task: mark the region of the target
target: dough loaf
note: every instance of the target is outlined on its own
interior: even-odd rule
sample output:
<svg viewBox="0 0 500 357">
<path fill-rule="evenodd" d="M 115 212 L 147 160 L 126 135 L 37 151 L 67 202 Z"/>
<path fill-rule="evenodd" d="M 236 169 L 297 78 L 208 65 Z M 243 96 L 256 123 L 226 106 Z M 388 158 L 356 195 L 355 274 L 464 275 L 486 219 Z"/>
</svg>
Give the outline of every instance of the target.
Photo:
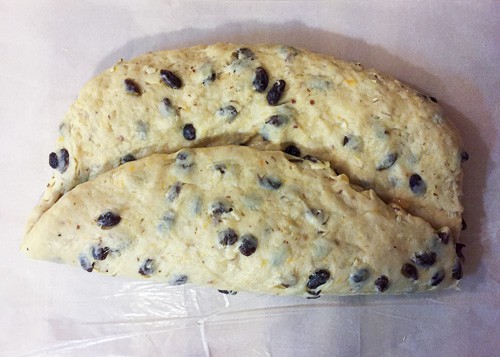
<svg viewBox="0 0 500 357">
<path fill-rule="evenodd" d="M 43 214 L 26 236 L 21 249 L 31 257 L 78 266 L 90 272 L 146 278 L 178 285 L 188 282 L 233 291 L 243 290 L 284 295 L 305 295 L 311 297 L 326 294 L 402 293 L 453 287 L 461 276 L 461 267 L 448 227 L 437 231 L 421 218 L 412 216 L 395 204 L 387 205 L 371 190 L 354 189 L 345 175 L 336 175 L 329 165 L 312 157 L 302 159 L 279 152 L 262 151 L 240 146 L 182 149 L 176 154 L 155 154 L 105 172 L 68 192 Z M 86 152 L 97 160 L 97 153 Z M 93 131 L 98 137 L 101 129 Z M 177 142 L 172 130 L 171 139 Z M 156 131 L 151 123 L 151 133 Z"/>
<path fill-rule="evenodd" d="M 461 201 L 461 160 L 464 156 L 459 136 L 445 119 L 439 106 L 431 98 L 419 93 L 391 77 L 372 70 L 366 70 L 360 65 L 286 46 L 262 45 L 245 46 L 220 43 L 215 45 L 148 53 L 130 61 L 122 61 L 87 83 L 60 126 L 60 137 L 50 159 L 55 174 L 28 224 L 28 232 L 43 213 L 63 195 L 79 184 L 96 177 L 125 162 L 158 153 L 173 153 L 183 148 L 242 144 L 265 150 L 285 150 L 298 156 L 312 155 L 324 161 L 362 187 L 372 189 L 386 202 L 394 202 L 438 228 L 448 226 L 457 241 L 460 230 L 462 209 Z"/>
</svg>

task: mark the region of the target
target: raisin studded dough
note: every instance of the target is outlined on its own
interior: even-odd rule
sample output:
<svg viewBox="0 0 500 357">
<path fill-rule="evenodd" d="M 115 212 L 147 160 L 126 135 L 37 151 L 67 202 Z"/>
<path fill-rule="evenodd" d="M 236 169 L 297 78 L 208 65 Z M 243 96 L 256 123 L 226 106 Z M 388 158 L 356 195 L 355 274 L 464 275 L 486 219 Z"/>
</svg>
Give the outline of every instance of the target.
<svg viewBox="0 0 500 357">
<path fill-rule="evenodd" d="M 346 174 L 352 182 L 366 188 L 372 188 L 385 202 L 395 202 L 411 213 L 429 221 L 436 229 L 448 225 L 457 241 L 461 223 L 461 142 L 455 131 L 443 117 L 440 107 L 430 99 L 389 76 L 365 69 L 361 65 L 289 47 L 268 45 L 241 46 L 220 43 L 215 45 L 148 53 L 130 61 L 122 61 L 87 83 L 60 126 L 60 134 L 53 166 L 58 168 L 28 225 L 27 231 L 59 197 L 77 185 L 113 168 L 125 161 L 158 153 L 171 153 L 185 147 L 199 147 L 242 144 L 265 150 L 284 150 L 293 144 L 290 150 L 301 155 L 312 155 L 329 162 L 338 172 Z M 258 68 L 262 67 L 268 75 L 269 83 L 266 87 Z M 272 88 L 279 79 L 285 82 L 284 88 Z M 255 85 L 256 70 L 260 75 Z M 69 155 L 60 155 L 63 148 Z M 280 98 L 279 89 L 284 89 Z"/>
<path fill-rule="evenodd" d="M 259 151 L 248 147 L 227 146 L 184 150 L 176 154 L 158 154 L 125 164 L 75 188 L 65 195 L 44 214 L 25 238 L 22 249 L 31 257 L 79 266 L 89 271 L 140 278 L 145 277 L 178 285 L 186 282 L 236 291 L 241 290 L 287 295 L 350 294 L 366 294 L 379 292 L 398 293 L 453 287 L 461 276 L 461 267 L 447 228 L 437 232 L 424 220 L 410 215 L 396 205 L 387 205 L 370 190 L 359 192 L 351 187 L 345 174 L 337 176 L 327 163 L 299 159 L 280 152 Z"/>
</svg>

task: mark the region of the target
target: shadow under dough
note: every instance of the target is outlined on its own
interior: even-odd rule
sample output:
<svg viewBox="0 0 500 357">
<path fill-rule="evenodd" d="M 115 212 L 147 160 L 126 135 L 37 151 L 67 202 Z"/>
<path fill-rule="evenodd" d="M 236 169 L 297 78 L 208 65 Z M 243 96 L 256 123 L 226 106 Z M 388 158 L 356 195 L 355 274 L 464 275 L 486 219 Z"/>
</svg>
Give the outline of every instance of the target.
<svg viewBox="0 0 500 357">
<path fill-rule="evenodd" d="M 245 44 L 268 43 L 285 44 L 336 57 L 340 59 L 359 61 L 365 65 L 390 74 L 406 82 L 411 86 L 426 93 L 408 79 L 418 79 L 419 83 L 425 83 L 426 88 L 432 88 L 433 93 L 427 94 L 439 97 L 438 93 L 444 93 L 448 85 L 442 79 L 387 51 L 382 47 L 369 44 L 362 40 L 348 37 L 327 31 L 310 27 L 298 21 L 289 22 L 282 24 L 271 24 L 254 21 L 228 23 L 210 30 L 192 28 L 133 39 L 104 57 L 95 69 L 95 76 L 109 68 L 121 58 L 130 59 L 150 51 L 188 47 L 201 44 L 210 44 L 218 42 L 229 42 Z M 488 165 L 491 161 L 487 144 L 483 141 L 476 123 L 482 122 L 493 123 L 494 119 L 485 109 L 481 117 L 473 121 L 446 103 L 440 102 L 448 119 L 457 127 L 462 136 L 468 136 L 464 142 L 472 160 L 464 164 L 465 173 L 464 188 L 465 217 L 467 217 L 468 230 L 462 233 L 461 240 L 467 247 L 465 251 L 467 262 L 465 268 L 465 277 L 471 273 L 479 273 L 473 284 L 462 284 L 462 290 L 475 290 L 479 284 L 484 283 L 485 273 L 480 271 L 480 264 L 483 248 L 477 238 L 481 236 L 482 230 L 481 219 L 484 215 L 483 195 L 486 189 L 486 174 Z M 470 95 L 478 102 L 482 99 L 479 90 L 472 84 L 455 78 L 454 83 L 469 86 Z M 471 143 L 469 148 L 466 143 Z"/>
</svg>

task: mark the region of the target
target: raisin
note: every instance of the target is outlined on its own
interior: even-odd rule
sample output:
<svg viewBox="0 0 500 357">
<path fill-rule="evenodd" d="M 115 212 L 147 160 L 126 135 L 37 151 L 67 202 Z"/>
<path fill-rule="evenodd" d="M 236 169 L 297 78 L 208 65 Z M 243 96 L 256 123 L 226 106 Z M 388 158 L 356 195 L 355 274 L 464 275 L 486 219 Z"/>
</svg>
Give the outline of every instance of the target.
<svg viewBox="0 0 500 357">
<path fill-rule="evenodd" d="M 431 277 L 430 284 L 432 286 L 436 286 L 440 284 L 444 279 L 445 277 L 445 273 L 443 269 L 442 269 L 438 271 Z"/>
<path fill-rule="evenodd" d="M 356 272 L 351 274 L 349 278 L 352 283 L 357 284 L 363 282 L 368 279 L 368 278 L 370 274 L 368 270 L 369 269 L 363 268 L 356 271 Z"/>
<path fill-rule="evenodd" d="M 425 181 L 421 178 L 421 176 L 417 174 L 414 174 L 410 176 L 409 181 L 409 186 L 412 192 L 417 195 L 421 195 L 425 194 L 426 190 L 426 185 Z"/>
<path fill-rule="evenodd" d="M 196 139 L 196 131 L 195 127 L 191 124 L 185 124 L 183 128 L 183 135 L 185 139 L 191 141 Z"/>
<path fill-rule="evenodd" d="M 240 59 L 249 58 L 252 60 L 253 60 L 255 55 L 253 51 L 248 48 L 241 48 L 237 50 L 237 58 Z"/>
<path fill-rule="evenodd" d="M 405 277 L 409 279 L 416 280 L 418 280 L 419 277 L 417 268 L 413 265 L 408 263 L 406 263 L 402 266 L 401 273 L 404 277 Z"/>
<path fill-rule="evenodd" d="M 232 122 L 238 114 L 238 112 L 234 106 L 230 105 L 224 107 L 222 107 L 217 110 L 216 114 L 220 117 L 221 117 L 230 122 Z"/>
<path fill-rule="evenodd" d="M 462 151 L 461 154 L 461 162 L 465 162 L 469 160 L 469 156 L 467 152 L 466 151 Z"/>
<path fill-rule="evenodd" d="M 106 259 L 110 251 L 111 250 L 107 247 L 93 246 L 91 250 L 92 250 L 92 255 L 95 260 L 99 260 L 101 261 Z"/>
<path fill-rule="evenodd" d="M 79 258 L 79 262 L 81 267 L 88 272 L 92 272 L 94 267 L 94 262 L 90 263 L 90 261 L 84 256 L 80 256 Z"/>
<path fill-rule="evenodd" d="M 301 153 L 299 149 L 294 145 L 293 144 L 288 146 L 284 149 L 284 152 L 288 154 L 296 157 L 300 157 Z"/>
<path fill-rule="evenodd" d="M 305 160 L 315 163 L 319 163 L 320 161 L 319 159 L 314 156 L 310 155 L 306 155 L 302 158 Z"/>
<path fill-rule="evenodd" d="M 128 78 L 124 80 L 124 84 L 126 93 L 133 95 L 140 96 L 142 93 L 140 88 L 138 84 L 133 80 L 129 78 Z"/>
<path fill-rule="evenodd" d="M 415 254 L 414 258 L 412 258 L 412 261 L 419 266 L 425 268 L 427 268 L 431 266 L 436 262 L 437 256 L 435 252 L 425 252 L 423 253 L 419 253 Z"/>
<path fill-rule="evenodd" d="M 174 286 L 183 285 L 187 283 L 188 281 L 188 276 L 186 275 L 175 275 L 172 280 L 170 280 L 169 284 Z"/>
<path fill-rule="evenodd" d="M 255 71 L 255 77 L 253 81 L 253 86 L 256 91 L 260 93 L 261 93 L 265 91 L 268 85 L 269 80 L 268 75 L 265 69 L 261 67 L 258 67 Z"/>
<path fill-rule="evenodd" d="M 171 186 L 168 192 L 166 197 L 169 202 L 173 202 L 177 197 L 179 197 L 182 187 L 182 183 L 178 182 L 175 183 L 175 184 Z"/>
<path fill-rule="evenodd" d="M 398 154 L 396 153 L 389 153 L 376 167 L 377 170 L 380 171 L 390 168 L 394 164 L 398 157 Z"/>
<path fill-rule="evenodd" d="M 276 127 L 279 127 L 288 122 L 288 118 L 286 116 L 280 115 L 273 115 L 267 119 L 265 123 Z"/>
<path fill-rule="evenodd" d="M 259 182 L 260 186 L 266 189 L 271 190 L 278 190 L 282 185 L 281 179 L 273 177 L 263 176 L 264 177 L 259 177 Z"/>
<path fill-rule="evenodd" d="M 49 156 L 49 164 L 53 169 L 57 169 L 60 173 L 64 173 L 66 170 L 68 166 L 69 162 L 69 154 L 67 150 L 63 148 L 57 153 L 52 152 Z"/>
<path fill-rule="evenodd" d="M 389 286 L 389 281 L 387 276 L 383 275 L 376 279 L 374 283 L 376 287 L 379 292 L 383 292 L 387 290 Z"/>
<path fill-rule="evenodd" d="M 322 285 L 326 283 L 330 277 L 330 273 L 328 270 L 320 269 L 321 270 L 316 270 L 314 273 L 309 276 L 308 280 L 307 285 L 306 285 L 308 289 L 313 289 L 313 290 Z"/>
<path fill-rule="evenodd" d="M 227 229 L 218 233 L 218 235 L 219 243 L 226 246 L 235 244 L 238 239 L 238 236 L 234 230 L 230 228 Z"/>
<path fill-rule="evenodd" d="M 238 294 L 237 293 L 237 291 L 229 290 L 221 290 L 219 289 L 218 291 L 223 294 L 234 295 Z"/>
<path fill-rule="evenodd" d="M 249 256 L 253 254 L 256 250 L 258 245 L 258 241 L 257 240 L 254 236 L 250 234 L 245 234 L 247 235 L 242 236 L 242 242 L 239 247 L 239 250 L 241 254 L 245 256 Z"/>
<path fill-rule="evenodd" d="M 120 159 L 120 164 L 123 164 L 129 162 L 134 161 L 136 160 L 135 156 L 131 154 L 128 154 L 124 156 Z"/>
<path fill-rule="evenodd" d="M 160 72 L 160 76 L 164 83 L 168 85 L 170 87 L 174 89 L 178 89 L 182 87 L 182 82 L 179 77 L 178 77 L 172 72 L 168 70 L 162 69 Z"/>
<path fill-rule="evenodd" d="M 344 136 L 343 141 L 343 146 L 345 146 L 349 141 L 349 137 L 348 136 Z"/>
<path fill-rule="evenodd" d="M 440 241 L 444 244 L 448 244 L 450 236 L 450 233 L 448 232 L 438 232 L 437 234 Z"/>
<path fill-rule="evenodd" d="M 216 78 L 216 73 L 214 72 L 212 72 L 209 76 L 202 81 L 202 83 L 205 87 L 206 86 L 209 84 L 214 82 Z"/>
<path fill-rule="evenodd" d="M 192 156 L 187 152 L 184 151 L 180 152 L 179 152 L 176 157 L 176 164 L 180 166 L 183 169 L 187 169 L 193 166 L 194 164 L 192 160 Z"/>
<path fill-rule="evenodd" d="M 269 91 L 267 95 L 267 100 L 268 104 L 273 105 L 273 106 L 277 104 L 281 98 L 286 86 L 286 82 L 283 80 L 277 80 L 279 81 L 275 82 Z"/>
<path fill-rule="evenodd" d="M 461 279 L 463 274 L 462 271 L 462 265 L 460 259 L 457 257 L 455 257 L 454 263 L 452 269 L 452 276 L 455 280 L 459 280 Z"/>
<path fill-rule="evenodd" d="M 121 219 L 120 215 L 115 215 L 113 212 L 109 211 L 100 215 L 97 219 L 97 224 L 103 229 L 115 226 L 120 223 Z"/>
<path fill-rule="evenodd" d="M 150 276 L 154 271 L 154 263 L 153 259 L 147 258 L 139 268 L 138 273 L 144 276 Z"/>
<path fill-rule="evenodd" d="M 214 166 L 215 170 L 219 171 L 221 174 L 225 174 L 225 173 L 227 169 L 225 165 L 223 164 L 217 164 Z"/>
<path fill-rule="evenodd" d="M 222 202 L 216 202 L 212 204 L 210 208 L 210 214 L 215 217 L 219 217 L 223 214 L 232 212 L 233 210 L 232 208 L 226 205 Z"/>
<path fill-rule="evenodd" d="M 51 168 L 56 169 L 58 166 L 58 158 L 56 153 L 55 152 L 51 152 L 49 156 L 49 164 Z"/>
</svg>

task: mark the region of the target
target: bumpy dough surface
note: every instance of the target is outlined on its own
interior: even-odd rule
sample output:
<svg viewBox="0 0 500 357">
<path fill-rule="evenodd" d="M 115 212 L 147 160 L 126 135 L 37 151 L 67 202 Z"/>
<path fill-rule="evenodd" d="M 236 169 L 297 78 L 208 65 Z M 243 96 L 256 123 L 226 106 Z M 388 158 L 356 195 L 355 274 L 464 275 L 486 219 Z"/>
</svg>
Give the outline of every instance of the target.
<svg viewBox="0 0 500 357">
<path fill-rule="evenodd" d="M 186 147 L 202 147 L 244 143 L 260 149 L 281 150 L 293 142 L 303 155 L 309 154 L 330 162 L 337 171 L 345 174 L 355 183 L 365 188 L 372 188 L 385 202 L 396 202 L 411 213 L 425 219 L 436 228 L 448 225 L 457 241 L 460 229 L 462 208 L 461 195 L 460 138 L 443 117 L 440 107 L 429 99 L 389 76 L 363 69 L 361 65 L 285 46 L 263 45 L 242 46 L 221 43 L 215 45 L 148 53 L 130 61 L 122 61 L 87 83 L 61 125 L 57 149 L 66 148 L 69 153 L 69 167 L 63 174 L 57 172 L 34 213 L 27 230 L 63 194 L 79 184 L 119 165 L 121 158 L 129 154 L 139 158 L 156 153 L 171 153 Z M 286 89 L 276 106 L 269 105 L 265 97 L 275 81 L 285 79 Z M 258 66 L 265 68 L 269 76 L 269 85 L 264 93 L 257 92 L 252 85 L 255 71 Z M 174 90 L 160 79 L 161 68 L 171 71 L 181 79 L 182 87 Z M 424 181 L 416 194 L 409 187 L 409 177 L 417 173 Z M 186 140 L 183 135 L 183 126 L 189 123 L 196 129 L 196 140 Z M 126 92 L 124 79 L 133 79 L 140 91 L 140 96 Z M 273 115 L 281 115 L 286 121 L 280 126 L 265 123 Z M 233 118 L 230 110 L 218 112 L 221 107 L 233 106 L 237 113 Z M 164 106 L 163 98 L 168 98 L 171 107 Z M 396 158 L 393 165 L 378 171 L 392 162 Z M 237 51 L 244 46 L 250 50 Z"/>
<path fill-rule="evenodd" d="M 410 215 L 396 205 L 387 205 L 370 190 L 353 189 L 345 175 L 337 176 L 327 163 L 303 160 L 277 152 L 260 151 L 247 147 L 229 146 L 183 150 L 178 154 L 157 154 L 120 166 L 78 186 L 66 194 L 44 214 L 24 239 L 22 250 L 31 257 L 78 266 L 110 275 L 123 275 L 135 278 L 145 277 L 174 284 L 191 283 L 236 291 L 241 290 L 287 295 L 344 294 L 371 294 L 379 291 L 375 283 L 387 278 L 383 293 L 403 293 L 456 286 L 452 271 L 460 268 L 453 241 L 443 241 L 429 224 L 420 218 Z M 98 217 L 109 211 L 121 218 L 119 223 L 104 230 L 98 225 Z M 255 253 L 246 256 L 241 253 L 240 246 L 250 235 L 257 241 Z M 418 271 L 417 281 L 402 275 L 401 270 L 404 264 L 412 264 Z M 330 274 L 320 286 L 311 283 L 311 276 L 319 270 Z M 226 236 L 232 244 L 221 244 L 221 233 L 231 228 L 237 236 Z M 415 257 L 423 254 L 434 258 L 420 266 Z M 96 252 L 107 252 L 104 260 Z"/>
</svg>

